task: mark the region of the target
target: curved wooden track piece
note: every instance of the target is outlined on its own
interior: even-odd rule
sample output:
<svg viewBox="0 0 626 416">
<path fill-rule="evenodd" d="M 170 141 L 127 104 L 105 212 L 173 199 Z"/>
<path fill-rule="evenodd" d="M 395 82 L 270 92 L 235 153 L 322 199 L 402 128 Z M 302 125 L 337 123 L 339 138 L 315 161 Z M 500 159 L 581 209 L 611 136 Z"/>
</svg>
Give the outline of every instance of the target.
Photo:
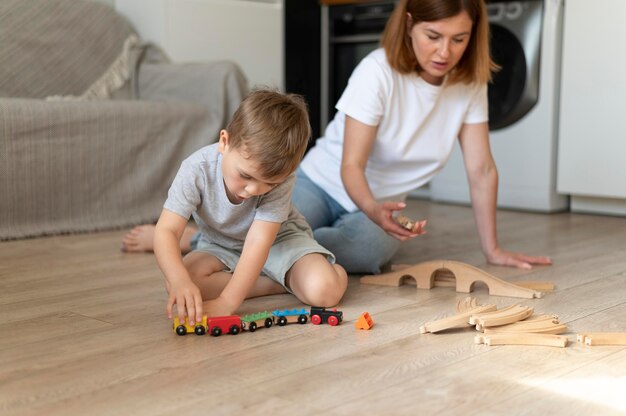
<svg viewBox="0 0 626 416">
<path fill-rule="evenodd" d="M 462 313 L 470 311 L 478 306 L 477 303 L 477 299 L 473 297 L 467 297 L 463 299 L 459 299 L 457 302 L 456 311 L 458 313 Z"/>
<path fill-rule="evenodd" d="M 484 334 L 490 334 L 496 332 L 517 332 L 551 334 L 561 334 L 567 332 L 567 325 L 559 323 L 558 317 L 554 315 L 539 315 L 537 316 L 532 316 L 524 320 L 510 324 L 496 327 L 484 328 Z"/>
<path fill-rule="evenodd" d="M 415 280 L 418 289 L 432 289 L 435 285 L 435 277 L 438 271 L 450 272 L 454 275 L 456 283 L 456 292 L 471 293 L 476 282 L 483 282 L 488 288 L 490 295 L 532 299 L 542 297 L 542 293 L 531 289 L 521 287 L 496 277 L 474 266 L 460 262 L 448 260 L 435 260 L 419 263 L 412 266 L 380 275 L 363 276 L 359 281 L 363 284 L 369 284 L 389 286 L 401 286 L 407 278 L 411 278 Z"/>
<path fill-rule="evenodd" d="M 510 324 L 527 318 L 533 314 L 533 308 L 526 307 L 517 305 L 518 306 L 502 313 L 488 316 L 480 316 L 475 319 L 477 330 L 486 327 L 492 327 Z"/>
<path fill-rule="evenodd" d="M 487 318 L 494 316 L 500 316 L 508 314 L 516 311 L 522 305 L 518 304 L 514 304 L 503 308 L 492 311 L 472 314 L 469 320 L 469 325 L 475 325 L 481 322 L 477 320 Z"/>
<path fill-rule="evenodd" d="M 558 324 L 560 321 L 558 315 L 554 314 L 544 314 L 540 315 L 534 315 L 518 323 L 519 324 L 529 324 L 542 321 L 549 321 L 553 323 Z"/>
<path fill-rule="evenodd" d="M 434 321 L 431 321 L 426 323 L 420 327 L 420 331 L 422 334 L 427 333 L 433 333 L 448 329 L 463 327 L 469 327 L 469 319 L 472 314 L 496 310 L 496 306 L 492 304 L 488 305 L 480 305 L 471 310 L 451 316 Z"/>
</svg>

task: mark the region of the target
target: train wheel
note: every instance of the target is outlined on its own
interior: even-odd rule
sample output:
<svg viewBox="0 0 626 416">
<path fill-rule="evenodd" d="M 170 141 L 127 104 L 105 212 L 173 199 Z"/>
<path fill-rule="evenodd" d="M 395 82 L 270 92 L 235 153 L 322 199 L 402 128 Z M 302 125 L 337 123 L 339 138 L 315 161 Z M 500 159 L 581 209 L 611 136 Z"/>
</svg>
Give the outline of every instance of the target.
<svg viewBox="0 0 626 416">
<path fill-rule="evenodd" d="M 301 324 L 306 324 L 308 320 L 308 319 L 307 315 L 300 315 L 298 318 L 298 323 Z"/>
<path fill-rule="evenodd" d="M 281 326 L 285 326 L 287 324 L 287 320 L 286 317 L 282 316 L 278 318 L 278 325 Z"/>
<path fill-rule="evenodd" d="M 229 333 L 233 335 L 235 335 L 239 334 L 240 330 L 240 327 L 237 325 L 232 325 L 229 330 Z"/>
<path fill-rule="evenodd" d="M 321 317 L 318 315 L 315 315 L 311 316 L 311 323 L 315 325 L 319 325 L 321 322 Z"/>
<path fill-rule="evenodd" d="M 338 318 L 335 316 L 330 316 L 328 319 L 328 324 L 332 326 L 337 326 L 338 324 Z"/>
<path fill-rule="evenodd" d="M 185 326 L 183 325 L 179 325 L 176 329 L 176 333 L 180 336 L 186 335 L 187 332 Z"/>
<path fill-rule="evenodd" d="M 252 332 L 256 331 L 257 327 L 257 326 L 256 322 L 250 322 L 248 330 L 250 331 L 248 332 Z"/>
<path fill-rule="evenodd" d="M 221 328 L 217 327 L 215 327 L 211 329 L 211 335 L 217 337 L 221 335 L 222 333 L 222 332 Z"/>
<path fill-rule="evenodd" d="M 206 331 L 204 327 L 202 325 L 198 325 L 195 327 L 195 331 L 194 331 L 196 335 L 204 335 Z"/>
<path fill-rule="evenodd" d="M 264 326 L 267 328 L 269 328 L 273 325 L 273 321 L 272 318 L 266 318 Z"/>
</svg>

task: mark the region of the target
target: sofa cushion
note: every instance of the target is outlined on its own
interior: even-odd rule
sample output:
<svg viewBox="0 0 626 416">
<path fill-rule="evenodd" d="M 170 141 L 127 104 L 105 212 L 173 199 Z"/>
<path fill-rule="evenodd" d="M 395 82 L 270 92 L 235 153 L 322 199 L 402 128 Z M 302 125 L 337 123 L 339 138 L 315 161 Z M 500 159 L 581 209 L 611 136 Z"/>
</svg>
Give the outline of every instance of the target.
<svg viewBox="0 0 626 416">
<path fill-rule="evenodd" d="M 123 52 L 125 41 L 135 33 L 129 23 L 109 6 L 95 2 L 80 0 L 1 0 L 0 5 L 0 96 L 7 97 L 40 98 L 56 95 L 71 95 L 80 96 L 94 84 L 110 67 Z"/>
</svg>

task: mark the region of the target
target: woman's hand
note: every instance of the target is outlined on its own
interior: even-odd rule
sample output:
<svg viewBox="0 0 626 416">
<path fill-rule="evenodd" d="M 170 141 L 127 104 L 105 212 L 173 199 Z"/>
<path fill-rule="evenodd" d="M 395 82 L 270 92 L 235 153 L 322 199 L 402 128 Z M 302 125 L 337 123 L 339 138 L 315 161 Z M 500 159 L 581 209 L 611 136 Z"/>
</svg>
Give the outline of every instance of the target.
<svg viewBox="0 0 626 416">
<path fill-rule="evenodd" d="M 424 229 L 427 220 L 416 221 L 412 230 L 408 230 L 397 222 L 393 216 L 394 212 L 403 210 L 406 206 L 406 204 L 402 202 L 388 202 L 378 203 L 376 202 L 367 208 L 366 215 L 389 235 L 401 241 L 405 241 L 409 239 L 427 233 Z"/>
<path fill-rule="evenodd" d="M 203 310 L 203 304 L 201 294 L 199 288 L 189 279 L 179 279 L 172 281 L 168 280 L 168 285 L 169 295 L 167 305 L 167 312 L 169 319 L 172 319 L 172 308 L 175 303 L 177 307 L 177 314 L 181 322 L 185 322 L 185 317 L 189 318 L 189 325 L 193 325 L 197 322 L 202 322 Z"/>
<path fill-rule="evenodd" d="M 532 269 L 533 265 L 551 265 L 552 261 L 549 257 L 541 256 L 531 256 L 520 253 L 516 253 L 505 251 L 499 248 L 497 248 L 490 253 L 486 254 L 485 255 L 489 264 L 516 267 L 522 269 Z"/>
</svg>

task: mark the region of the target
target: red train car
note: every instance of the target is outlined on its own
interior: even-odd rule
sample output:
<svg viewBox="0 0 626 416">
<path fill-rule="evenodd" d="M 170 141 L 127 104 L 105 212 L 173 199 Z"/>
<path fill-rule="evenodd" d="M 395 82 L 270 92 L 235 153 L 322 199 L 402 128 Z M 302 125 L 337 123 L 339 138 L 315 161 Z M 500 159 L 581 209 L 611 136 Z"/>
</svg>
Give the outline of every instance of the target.
<svg viewBox="0 0 626 416">
<path fill-rule="evenodd" d="M 231 334 L 236 335 L 240 333 L 242 329 L 241 317 L 234 315 L 230 316 L 212 317 L 207 318 L 208 333 L 213 336 L 219 336 L 223 333 Z"/>
</svg>

